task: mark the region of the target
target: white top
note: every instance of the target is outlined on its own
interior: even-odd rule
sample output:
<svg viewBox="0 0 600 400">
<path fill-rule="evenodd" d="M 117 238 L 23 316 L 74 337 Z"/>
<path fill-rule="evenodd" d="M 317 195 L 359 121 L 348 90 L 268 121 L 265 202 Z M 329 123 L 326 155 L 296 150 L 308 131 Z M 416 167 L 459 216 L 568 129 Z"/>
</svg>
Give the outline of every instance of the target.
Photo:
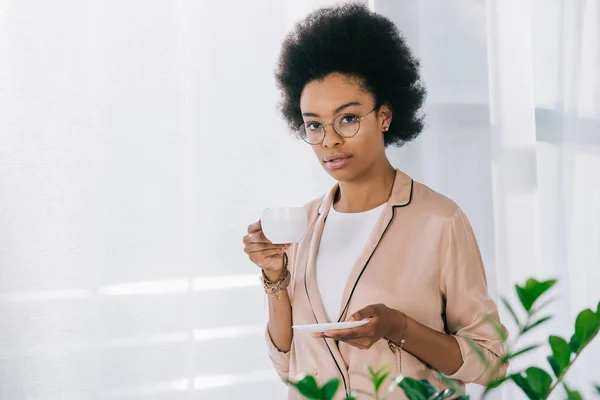
<svg viewBox="0 0 600 400">
<path fill-rule="evenodd" d="M 319 247 L 316 262 L 317 285 L 330 322 L 337 322 L 341 312 L 343 293 L 351 272 L 358 258 L 363 251 L 369 239 L 385 205 L 385 203 L 375 208 L 361 213 L 342 213 L 335 210 L 332 205 L 326 220 Z"/>
</svg>

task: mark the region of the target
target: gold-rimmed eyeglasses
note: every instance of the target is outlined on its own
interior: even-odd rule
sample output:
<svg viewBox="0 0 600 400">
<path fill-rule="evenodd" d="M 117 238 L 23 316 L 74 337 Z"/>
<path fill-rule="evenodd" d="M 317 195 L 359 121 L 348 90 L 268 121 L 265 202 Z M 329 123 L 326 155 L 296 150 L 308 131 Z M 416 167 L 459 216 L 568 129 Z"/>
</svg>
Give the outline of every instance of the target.
<svg viewBox="0 0 600 400">
<path fill-rule="evenodd" d="M 324 141 L 326 133 L 326 127 L 331 124 L 332 124 L 337 134 L 345 138 L 350 138 L 356 135 L 360 129 L 360 122 L 379 107 L 376 107 L 366 114 L 360 117 L 352 113 L 344 113 L 337 116 L 334 121 L 321 124 L 321 123 L 314 121 L 308 121 L 299 126 L 297 130 L 300 137 L 307 143 L 311 145 L 318 145 Z"/>
</svg>

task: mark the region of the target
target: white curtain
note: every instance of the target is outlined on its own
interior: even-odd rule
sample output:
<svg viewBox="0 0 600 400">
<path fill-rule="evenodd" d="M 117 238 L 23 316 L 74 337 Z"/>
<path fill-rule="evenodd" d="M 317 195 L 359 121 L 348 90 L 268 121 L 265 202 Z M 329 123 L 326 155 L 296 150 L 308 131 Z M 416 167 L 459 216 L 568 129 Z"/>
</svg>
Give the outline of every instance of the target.
<svg viewBox="0 0 600 400">
<path fill-rule="evenodd" d="M 333 182 L 314 160 L 309 147 L 289 136 L 276 110 L 278 95 L 272 76 L 281 41 L 293 24 L 311 10 L 332 1 L 63 0 L 59 2 L 0 0 L 0 399 L 280 399 L 286 395 L 267 358 L 262 336 L 266 315 L 257 269 L 244 257 L 241 240 L 247 225 L 258 217 L 261 208 L 272 205 L 299 205 L 325 192 Z M 460 203 L 472 221 L 485 257 L 491 294 L 512 296 L 512 286 L 531 276 L 560 278 L 554 320 L 531 341 L 553 332 L 568 337 L 577 311 L 598 303 L 600 280 L 600 8 L 597 0 L 375 0 L 368 5 L 395 20 L 419 58 L 428 92 L 428 127 L 419 139 L 401 149 L 388 150 L 393 164 Z M 600 350 L 597 342 L 568 377 L 570 384 L 589 394 L 600 364 L 591 354 Z M 544 365 L 545 349 L 523 361 Z M 496 397 L 518 398 L 518 391 L 508 388 Z"/>
<path fill-rule="evenodd" d="M 400 150 L 390 150 L 393 161 L 419 179 L 456 200 L 465 210 L 472 222 L 482 249 L 492 295 L 506 295 L 515 305 L 514 283 L 523 284 L 528 277 L 560 280 L 553 295 L 559 298 L 550 310 L 556 317 L 547 326 L 525 338 L 521 346 L 546 341 L 549 334 L 570 338 L 578 312 L 591 306 L 595 311 L 600 295 L 600 3 L 596 0 L 500 0 L 410 1 L 376 0 L 373 7 L 394 19 L 422 61 L 423 76 L 429 92 L 427 105 L 428 127 L 420 139 Z M 590 397 L 593 391 L 592 383 L 599 380 L 600 361 L 591 354 L 600 354 L 600 343 L 595 341 L 567 376 L 568 382 Z M 512 363 L 513 372 L 524 366 L 537 365 L 551 371 L 544 357 L 550 353 L 547 345 L 535 354 Z M 508 387 L 495 397 L 513 399 L 524 395 L 513 387 Z M 501 304 L 503 320 L 514 334 L 515 328 L 508 314 Z M 558 398 L 566 397 L 560 388 Z"/>
</svg>

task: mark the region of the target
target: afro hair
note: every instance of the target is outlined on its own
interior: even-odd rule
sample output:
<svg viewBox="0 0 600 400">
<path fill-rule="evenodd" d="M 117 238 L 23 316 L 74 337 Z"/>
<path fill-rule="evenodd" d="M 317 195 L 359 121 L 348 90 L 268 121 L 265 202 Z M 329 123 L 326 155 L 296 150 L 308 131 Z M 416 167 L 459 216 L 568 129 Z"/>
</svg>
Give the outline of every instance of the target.
<svg viewBox="0 0 600 400">
<path fill-rule="evenodd" d="M 392 109 L 393 119 L 385 138 L 385 145 L 401 146 L 417 137 L 423 129 L 423 116 L 420 112 L 426 92 L 420 80 L 418 60 L 414 57 L 394 23 L 385 17 L 369 10 L 364 4 L 347 3 L 343 5 L 317 9 L 297 24 L 284 40 L 275 73 L 277 85 L 281 92 L 280 111 L 294 133 L 303 122 L 300 107 L 300 99 L 303 89 L 309 82 L 322 79 L 332 73 L 340 73 L 360 80 L 364 89 L 374 96 L 377 108 L 386 103 Z"/>
</svg>

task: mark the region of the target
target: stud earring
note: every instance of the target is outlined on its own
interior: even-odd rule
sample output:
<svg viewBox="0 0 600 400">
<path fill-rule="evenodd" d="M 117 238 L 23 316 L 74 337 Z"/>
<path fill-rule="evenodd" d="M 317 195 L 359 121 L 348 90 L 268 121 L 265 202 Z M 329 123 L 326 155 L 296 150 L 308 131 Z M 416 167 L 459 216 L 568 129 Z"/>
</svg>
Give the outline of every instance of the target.
<svg viewBox="0 0 600 400">
<path fill-rule="evenodd" d="M 385 128 L 384 126 L 384 130 L 386 133 L 389 129 L 389 128 L 387 125 Z"/>
</svg>

